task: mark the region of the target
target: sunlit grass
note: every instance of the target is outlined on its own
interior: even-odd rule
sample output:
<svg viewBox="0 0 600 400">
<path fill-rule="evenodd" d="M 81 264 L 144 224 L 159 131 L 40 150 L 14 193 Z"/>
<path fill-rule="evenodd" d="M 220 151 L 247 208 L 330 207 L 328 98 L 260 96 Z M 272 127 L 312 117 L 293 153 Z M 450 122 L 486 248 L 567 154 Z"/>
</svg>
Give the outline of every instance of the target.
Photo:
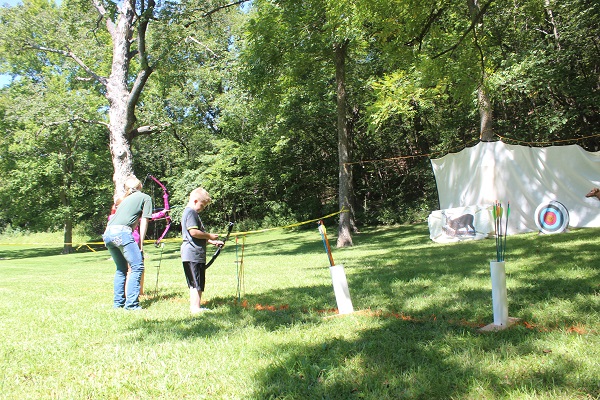
<svg viewBox="0 0 600 400">
<path fill-rule="evenodd" d="M 237 261 L 233 239 L 209 271 L 204 305 L 214 311 L 195 317 L 189 316 L 187 295 L 177 239 L 168 241 L 161 256 L 160 250 L 147 245 L 144 311 L 131 313 L 111 309 L 113 266 L 107 251 L 91 252 L 84 248 L 71 255 L 60 255 L 62 236 L 32 235 L 13 245 L 14 238 L 0 238 L 0 399 L 135 399 L 139 398 L 284 399 L 328 398 L 347 399 L 423 399 L 436 398 L 587 399 L 600 397 L 600 342 L 599 338 L 600 282 L 597 254 L 598 229 L 575 230 L 566 234 L 546 236 L 531 234 L 509 237 L 506 256 L 509 315 L 521 321 L 505 331 L 482 333 L 479 328 L 493 321 L 489 261 L 494 255 L 494 243 L 490 240 L 441 246 L 430 241 L 425 224 L 368 230 L 355 236 L 353 248 L 333 249 L 334 261 L 345 266 L 355 313 L 348 316 L 337 316 L 328 263 L 318 231 L 278 231 L 248 236 L 244 253 L 244 288 L 238 302 L 237 292 L 240 246 Z"/>
</svg>

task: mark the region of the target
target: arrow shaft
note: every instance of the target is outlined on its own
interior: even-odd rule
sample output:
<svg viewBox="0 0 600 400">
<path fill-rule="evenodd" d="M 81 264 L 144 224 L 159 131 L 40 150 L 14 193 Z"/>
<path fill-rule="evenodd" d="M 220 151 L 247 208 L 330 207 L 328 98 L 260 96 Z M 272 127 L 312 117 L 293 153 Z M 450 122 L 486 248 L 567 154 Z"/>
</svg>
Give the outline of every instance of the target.
<svg viewBox="0 0 600 400">
<path fill-rule="evenodd" d="M 326 252 L 328 256 L 330 264 L 330 266 L 334 266 L 335 264 L 332 255 L 331 250 L 326 232 L 321 222 L 320 221 L 319 226 L 319 231 L 321 235 L 325 249 Z"/>
</svg>

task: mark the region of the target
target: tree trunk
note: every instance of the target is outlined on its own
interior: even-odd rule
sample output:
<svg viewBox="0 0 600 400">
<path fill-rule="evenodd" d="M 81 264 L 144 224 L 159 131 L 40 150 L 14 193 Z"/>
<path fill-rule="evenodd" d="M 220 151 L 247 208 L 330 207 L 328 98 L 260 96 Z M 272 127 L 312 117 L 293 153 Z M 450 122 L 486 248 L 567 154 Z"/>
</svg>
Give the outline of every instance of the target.
<svg viewBox="0 0 600 400">
<path fill-rule="evenodd" d="M 115 196 L 120 198 L 124 193 L 124 183 L 128 176 L 133 175 L 133 160 L 128 133 L 132 130 L 135 121 L 135 117 L 130 102 L 130 94 L 127 84 L 131 59 L 130 46 L 133 33 L 133 22 L 135 14 L 135 0 L 125 0 L 122 6 L 120 16 L 116 25 L 112 24 L 110 20 L 107 21 L 108 27 L 113 43 L 113 55 L 111 73 L 107 80 L 106 89 L 106 97 L 109 102 L 109 116 L 110 148 L 114 170 L 113 179 L 115 186 Z"/>
<path fill-rule="evenodd" d="M 70 254 L 74 252 L 72 243 L 73 233 L 73 219 L 71 207 L 71 198 L 68 196 L 71 194 L 72 186 L 72 179 L 71 179 L 74 169 L 72 158 L 72 149 L 66 145 L 62 152 L 64 156 L 61 164 L 62 174 L 62 182 L 59 188 L 59 196 L 64 212 L 62 213 L 63 217 L 63 247 L 62 254 Z"/>
<path fill-rule="evenodd" d="M 486 90 L 483 85 L 487 75 L 483 72 L 482 78 L 482 82 L 478 90 L 478 100 L 480 119 L 480 141 L 492 141 L 494 134 L 492 126 L 493 124 L 493 109 Z"/>
<path fill-rule="evenodd" d="M 352 217 L 351 213 L 352 183 L 352 178 L 351 167 L 345 163 L 349 162 L 350 154 L 350 141 L 348 131 L 348 123 L 346 113 L 345 67 L 345 61 L 347 52 L 348 40 L 335 45 L 335 61 L 337 92 L 337 120 L 338 142 L 339 176 L 339 205 L 340 209 L 344 208 L 349 212 L 342 212 L 340 215 L 338 231 L 337 247 L 345 247 L 353 245 L 351 233 Z"/>
<path fill-rule="evenodd" d="M 114 170 L 113 179 L 115 186 L 115 197 L 120 197 L 124 195 L 124 183 L 128 176 L 133 175 L 133 159 L 129 140 L 128 140 L 126 127 L 129 123 L 123 113 L 123 105 L 112 101 L 109 113 L 110 122 L 109 126 L 110 132 L 110 148 Z"/>
<path fill-rule="evenodd" d="M 478 0 L 467 0 L 467 3 L 472 21 L 476 23 L 473 28 L 473 33 L 475 40 L 475 44 L 479 51 L 481 67 L 481 77 L 477 91 L 480 120 L 480 141 L 492 141 L 494 135 L 492 125 L 493 127 L 493 108 L 486 89 L 485 85 L 487 78 L 484 59 L 483 52 L 478 43 L 477 36 L 477 30 L 483 26 L 483 15 L 480 15 L 481 9 Z"/>
<path fill-rule="evenodd" d="M 69 214 L 66 218 L 64 225 L 64 243 L 63 247 L 62 254 L 70 254 L 74 252 L 72 241 L 73 239 L 73 223 L 72 219 Z"/>
<path fill-rule="evenodd" d="M 71 211 L 70 206 L 70 201 L 68 195 L 70 188 L 62 186 L 58 189 L 60 190 L 59 196 L 61 200 L 61 203 L 65 211 L 64 215 L 63 230 L 64 235 L 63 238 L 63 247 L 62 254 L 70 254 L 74 252 L 73 247 L 72 241 L 73 235 L 73 223 Z M 68 174 L 68 171 L 63 171 L 63 174 Z"/>
<path fill-rule="evenodd" d="M 553 34 L 556 44 L 557 50 L 560 50 L 561 48 L 558 31 L 553 14 L 553 12 L 551 8 L 550 7 L 550 1 L 548 0 L 544 0 L 544 4 L 548 18 L 552 28 Z"/>
</svg>

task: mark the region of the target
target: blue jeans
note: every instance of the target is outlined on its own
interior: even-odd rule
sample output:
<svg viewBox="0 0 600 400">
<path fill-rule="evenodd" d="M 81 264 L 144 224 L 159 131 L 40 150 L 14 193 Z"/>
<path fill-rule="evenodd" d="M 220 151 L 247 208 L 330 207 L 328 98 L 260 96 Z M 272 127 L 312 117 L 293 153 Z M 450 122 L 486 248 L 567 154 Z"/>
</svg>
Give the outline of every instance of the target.
<svg viewBox="0 0 600 400">
<path fill-rule="evenodd" d="M 123 307 L 126 309 L 140 309 L 139 299 L 141 275 L 144 270 L 143 257 L 138 245 L 135 241 L 130 228 L 126 226 L 109 226 L 103 235 L 104 242 L 116 265 L 116 270 L 114 280 L 114 307 L 119 308 Z M 125 287 L 128 269 L 128 263 L 131 269 L 131 273 L 126 288 Z"/>
</svg>

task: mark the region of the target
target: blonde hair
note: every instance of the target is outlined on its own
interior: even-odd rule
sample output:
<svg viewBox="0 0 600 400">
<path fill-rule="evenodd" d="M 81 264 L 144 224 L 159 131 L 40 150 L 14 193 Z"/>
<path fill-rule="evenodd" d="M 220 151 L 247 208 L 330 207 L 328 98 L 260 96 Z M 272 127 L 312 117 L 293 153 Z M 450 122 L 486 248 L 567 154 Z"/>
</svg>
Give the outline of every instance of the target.
<svg viewBox="0 0 600 400">
<path fill-rule="evenodd" d="M 125 190 L 125 197 L 133 193 L 142 189 L 142 184 L 139 179 L 137 179 L 133 174 L 126 179 L 124 184 Z"/>
<path fill-rule="evenodd" d="M 114 204 L 115 207 L 118 207 L 122 201 L 123 201 L 124 197 L 119 197 L 115 199 Z"/>
<path fill-rule="evenodd" d="M 211 199 L 210 195 L 204 188 L 200 187 L 199 187 L 195 189 L 190 193 L 190 201 L 197 199 L 201 201 L 206 201 L 208 205 L 209 203 L 210 205 Z"/>
</svg>

